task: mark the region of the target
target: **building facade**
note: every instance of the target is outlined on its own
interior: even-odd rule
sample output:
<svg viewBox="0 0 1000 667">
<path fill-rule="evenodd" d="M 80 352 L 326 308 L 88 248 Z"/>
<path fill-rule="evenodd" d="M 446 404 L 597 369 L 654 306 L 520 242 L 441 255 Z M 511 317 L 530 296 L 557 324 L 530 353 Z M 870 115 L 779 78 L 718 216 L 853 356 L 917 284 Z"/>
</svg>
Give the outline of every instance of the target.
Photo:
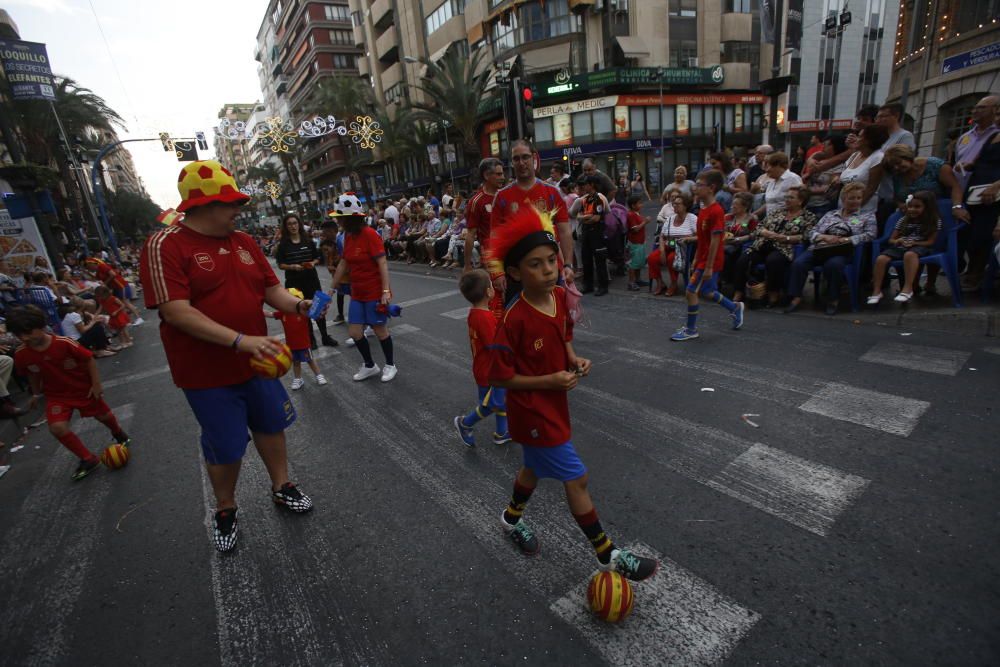
<svg viewBox="0 0 1000 667">
<path fill-rule="evenodd" d="M 251 159 L 248 140 L 235 141 L 216 134 L 214 142 L 214 149 L 217 160 L 235 176 L 238 182 L 244 182 L 249 168 L 255 164 Z M 239 122 L 248 123 L 258 103 L 226 103 L 220 110 L 217 117 L 219 121 L 228 120 L 231 124 Z"/>
<path fill-rule="evenodd" d="M 1000 94 L 1000 0 L 911 0 L 900 5 L 900 22 L 895 36 L 893 75 L 889 94 L 891 100 L 903 103 L 907 116 L 911 120 L 921 154 L 945 157 L 950 142 L 969 127 L 972 106 L 987 94 Z"/>
</svg>

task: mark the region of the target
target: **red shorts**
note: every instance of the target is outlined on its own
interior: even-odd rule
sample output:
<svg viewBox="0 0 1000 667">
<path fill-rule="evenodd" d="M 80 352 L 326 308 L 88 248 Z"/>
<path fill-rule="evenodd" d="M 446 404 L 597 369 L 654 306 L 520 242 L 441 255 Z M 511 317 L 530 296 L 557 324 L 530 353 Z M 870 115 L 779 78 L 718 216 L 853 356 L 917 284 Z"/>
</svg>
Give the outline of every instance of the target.
<svg viewBox="0 0 1000 667">
<path fill-rule="evenodd" d="M 98 417 L 111 413 L 110 407 L 101 399 L 86 398 L 82 399 L 56 399 L 46 398 L 46 418 L 49 423 L 64 422 L 71 420 L 74 410 L 79 410 L 81 417 Z"/>
</svg>

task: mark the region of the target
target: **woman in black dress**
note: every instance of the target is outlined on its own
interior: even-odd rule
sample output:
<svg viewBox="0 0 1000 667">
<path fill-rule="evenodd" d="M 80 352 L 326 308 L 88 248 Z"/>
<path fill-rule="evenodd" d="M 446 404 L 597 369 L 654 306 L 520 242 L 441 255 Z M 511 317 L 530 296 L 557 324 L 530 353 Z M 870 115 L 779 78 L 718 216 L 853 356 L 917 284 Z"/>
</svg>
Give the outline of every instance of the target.
<svg viewBox="0 0 1000 667">
<path fill-rule="evenodd" d="M 978 204 L 967 204 L 971 220 L 970 224 L 959 232 L 959 245 L 960 259 L 963 249 L 968 255 L 968 268 L 962 282 L 963 289 L 975 290 L 980 287 L 993 243 L 993 233 L 1000 216 L 1000 194 L 997 186 L 1000 182 L 1000 131 L 995 131 L 983 146 L 972 167 L 972 174 L 968 184 L 969 189 L 985 186 L 989 186 L 982 194 Z M 967 189 L 964 200 L 968 201 L 970 193 Z"/>
<path fill-rule="evenodd" d="M 297 215 L 289 214 L 282 219 L 281 238 L 274 255 L 279 267 L 285 274 L 285 289 L 297 288 L 302 292 L 306 300 L 312 299 L 315 292 L 321 289 L 318 273 L 315 267 L 321 260 L 320 250 L 309 236 L 304 231 Z M 320 330 L 322 345 L 336 346 L 337 342 L 328 335 L 325 319 L 321 318 L 315 322 Z M 310 325 L 310 337 L 315 348 L 315 336 Z"/>
</svg>

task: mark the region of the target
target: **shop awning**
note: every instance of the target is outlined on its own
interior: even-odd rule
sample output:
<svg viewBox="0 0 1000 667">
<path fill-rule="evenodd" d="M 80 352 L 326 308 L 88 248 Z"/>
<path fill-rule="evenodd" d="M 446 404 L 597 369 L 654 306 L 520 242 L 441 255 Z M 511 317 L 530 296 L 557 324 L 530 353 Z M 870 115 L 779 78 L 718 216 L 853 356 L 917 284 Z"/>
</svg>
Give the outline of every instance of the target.
<svg viewBox="0 0 1000 667">
<path fill-rule="evenodd" d="M 569 44 L 566 43 L 523 52 L 522 51 L 521 56 L 526 71 L 541 71 L 558 69 L 569 66 Z"/>
<path fill-rule="evenodd" d="M 629 58 L 646 57 L 650 56 L 650 51 L 648 47 L 641 38 L 634 36 L 617 36 L 615 39 L 621 48 L 625 56 Z"/>
</svg>

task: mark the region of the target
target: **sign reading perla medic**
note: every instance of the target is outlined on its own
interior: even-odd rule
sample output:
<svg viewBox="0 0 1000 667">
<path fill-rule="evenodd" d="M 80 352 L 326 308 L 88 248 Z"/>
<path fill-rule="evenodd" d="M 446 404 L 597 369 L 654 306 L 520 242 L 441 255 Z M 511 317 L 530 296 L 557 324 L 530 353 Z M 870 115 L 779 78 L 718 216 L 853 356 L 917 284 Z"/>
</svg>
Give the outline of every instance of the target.
<svg viewBox="0 0 1000 667">
<path fill-rule="evenodd" d="M 571 76 L 567 76 L 565 72 L 561 72 L 552 82 L 536 84 L 536 95 L 557 95 L 575 91 L 583 91 L 617 85 L 655 85 L 661 82 L 665 85 L 721 85 L 724 81 L 724 70 L 720 64 L 709 68 L 660 68 L 652 67 L 630 68 L 613 68 Z M 662 80 L 657 76 L 662 72 Z"/>
<path fill-rule="evenodd" d="M 14 40 L 0 40 L 0 64 L 3 68 L 10 87 L 12 99 L 34 99 L 55 100 L 52 74 L 45 44 Z"/>
</svg>

